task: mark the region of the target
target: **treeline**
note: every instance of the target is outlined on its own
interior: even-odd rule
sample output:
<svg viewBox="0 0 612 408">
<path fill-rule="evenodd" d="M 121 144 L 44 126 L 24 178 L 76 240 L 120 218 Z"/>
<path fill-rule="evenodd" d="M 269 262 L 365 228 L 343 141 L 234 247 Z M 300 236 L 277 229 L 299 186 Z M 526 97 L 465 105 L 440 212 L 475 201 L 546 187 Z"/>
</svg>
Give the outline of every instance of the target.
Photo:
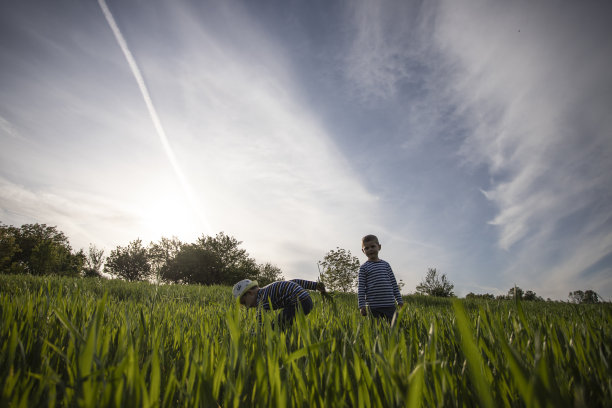
<svg viewBox="0 0 612 408">
<path fill-rule="evenodd" d="M 508 290 L 506 295 L 495 295 L 487 293 L 488 294 L 475 294 L 471 292 L 466 295 L 466 299 L 505 300 L 511 300 L 518 299 L 522 301 L 545 301 L 542 297 L 537 295 L 534 291 L 529 290 L 525 291 L 519 287 L 513 287 Z M 603 302 L 603 299 L 597 293 L 592 290 L 581 291 L 583 290 L 578 290 L 569 293 L 569 302 L 579 304 L 594 304 Z M 545 300 L 548 302 L 552 301 L 549 297 Z"/>
<path fill-rule="evenodd" d="M 237 281 L 246 278 L 256 280 L 262 286 L 283 278 L 281 269 L 270 263 L 258 263 L 240 246 L 242 242 L 221 232 L 214 237 L 202 235 L 195 243 L 184 243 L 176 238 L 163 238 L 146 246 L 138 238 L 124 247 L 118 246 L 106 256 L 102 250 L 91 244 L 87 252 L 83 250 L 73 251 L 65 234 L 56 228 L 42 224 L 25 224 L 18 228 L 0 223 L 0 274 L 17 274 L 98 277 L 112 277 L 130 281 L 146 281 L 166 283 L 233 285 Z M 356 288 L 360 260 L 341 247 L 328 252 L 322 261 L 318 262 L 320 277 L 330 291 L 353 292 Z M 455 297 L 453 290 L 454 284 L 435 268 L 429 268 L 425 277 L 416 288 L 416 293 L 436 297 Z M 545 301 L 533 291 L 512 286 L 505 295 L 467 293 L 466 299 Z M 577 290 L 569 293 L 569 301 L 573 303 L 599 303 L 604 300 L 592 290 Z M 400 279 L 400 290 L 404 285 Z"/>
<path fill-rule="evenodd" d="M 519 287 L 513 287 L 508 290 L 507 295 L 499 295 L 495 296 L 492 294 L 475 294 L 471 292 L 466 295 L 466 299 L 480 299 L 495 300 L 493 299 L 502 300 L 506 299 L 509 300 L 517 299 L 525 301 L 545 301 L 542 297 L 537 295 L 534 291 L 529 290 L 525 291 Z"/>
<path fill-rule="evenodd" d="M 65 234 L 54 227 L 43 224 L 27 224 L 17 227 L 0 224 L 0 274 L 17 274 L 103 277 L 107 276 L 132 281 L 152 281 L 170 283 L 231 285 L 242 278 L 257 279 L 261 286 L 283 278 L 281 269 L 270 263 L 259 264 L 240 246 L 242 242 L 222 232 L 213 237 L 203 235 L 194 243 L 185 243 L 175 238 L 163 238 L 145 247 L 140 239 L 136 239 L 124 247 L 118 246 L 105 256 L 104 251 L 91 244 L 87 252 L 83 250 L 73 251 Z"/>
</svg>

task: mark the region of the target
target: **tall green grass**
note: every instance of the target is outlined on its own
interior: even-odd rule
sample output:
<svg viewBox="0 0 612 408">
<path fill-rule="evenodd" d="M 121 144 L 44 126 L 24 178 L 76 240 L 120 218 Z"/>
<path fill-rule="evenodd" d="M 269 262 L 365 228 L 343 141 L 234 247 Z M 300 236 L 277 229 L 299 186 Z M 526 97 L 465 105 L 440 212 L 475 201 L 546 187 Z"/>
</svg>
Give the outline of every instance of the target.
<svg viewBox="0 0 612 408">
<path fill-rule="evenodd" d="M 270 327 L 274 313 L 266 313 L 263 328 L 257 327 L 254 312 L 235 305 L 228 287 L 166 286 L 91 279 L 37 278 L 22 276 L 0 276 L 0 406 L 52 406 L 240 407 L 245 406 L 349 407 L 486 406 L 610 406 L 612 399 L 612 308 L 608 305 L 579 306 L 566 304 L 501 301 L 453 301 L 409 296 L 395 326 L 359 316 L 354 295 L 337 296 L 334 302 L 325 302 L 314 293 L 315 309 L 306 317 L 299 315 L 295 326 L 285 334 Z"/>
</svg>

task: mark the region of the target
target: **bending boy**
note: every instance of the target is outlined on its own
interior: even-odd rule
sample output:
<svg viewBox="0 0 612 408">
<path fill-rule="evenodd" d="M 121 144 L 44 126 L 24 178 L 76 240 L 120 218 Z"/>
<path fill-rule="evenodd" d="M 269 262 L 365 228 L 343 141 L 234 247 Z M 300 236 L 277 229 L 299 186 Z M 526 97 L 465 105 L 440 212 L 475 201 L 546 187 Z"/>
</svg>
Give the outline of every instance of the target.
<svg viewBox="0 0 612 408">
<path fill-rule="evenodd" d="M 246 279 L 237 283 L 233 289 L 233 294 L 235 298 L 239 299 L 240 303 L 247 308 L 258 307 L 257 319 L 261 324 L 261 310 L 283 309 L 278 318 L 279 326 L 283 329 L 291 327 L 293 323 L 298 306 L 302 308 L 304 314 L 307 315 L 312 310 L 313 304 L 312 300 L 307 290 L 318 290 L 325 294 L 325 287 L 323 283 L 297 279 L 289 281 L 280 281 L 274 282 L 260 289 L 257 282 Z"/>
</svg>

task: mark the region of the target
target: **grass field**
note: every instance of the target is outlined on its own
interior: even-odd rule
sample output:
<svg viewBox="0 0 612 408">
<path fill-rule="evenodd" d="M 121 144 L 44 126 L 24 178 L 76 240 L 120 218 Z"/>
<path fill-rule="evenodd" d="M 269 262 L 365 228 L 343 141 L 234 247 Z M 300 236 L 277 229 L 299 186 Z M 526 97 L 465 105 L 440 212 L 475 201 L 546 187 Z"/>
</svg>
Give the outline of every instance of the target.
<svg viewBox="0 0 612 408">
<path fill-rule="evenodd" d="M 452 300 L 409 296 L 395 327 L 359 316 L 354 295 L 338 295 L 333 302 L 325 302 L 314 292 L 315 309 L 308 317 L 301 316 L 288 334 L 276 331 L 269 326 L 274 313 L 265 313 L 264 327 L 258 331 L 254 312 L 236 307 L 229 287 L 167 286 L 87 279 L 45 278 L 0 275 L 1 406 L 22 407 L 55 406 L 116 407 L 159 406 L 241 407 L 246 406 L 277 407 L 516 406 L 521 407 L 612 406 L 612 306 L 533 302 Z"/>
</svg>

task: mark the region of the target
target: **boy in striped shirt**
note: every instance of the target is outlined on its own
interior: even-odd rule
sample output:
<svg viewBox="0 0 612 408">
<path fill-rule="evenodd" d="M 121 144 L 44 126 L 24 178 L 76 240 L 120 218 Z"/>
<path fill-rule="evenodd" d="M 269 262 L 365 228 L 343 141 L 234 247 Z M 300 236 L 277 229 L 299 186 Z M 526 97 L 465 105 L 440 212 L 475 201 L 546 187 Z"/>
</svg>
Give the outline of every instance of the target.
<svg viewBox="0 0 612 408">
<path fill-rule="evenodd" d="M 403 301 L 393 272 L 390 265 L 386 261 L 379 259 L 378 254 L 381 248 L 377 237 L 373 235 L 366 235 L 362 240 L 362 252 L 369 258 L 366 262 L 360 266 L 358 277 L 358 306 L 362 315 L 367 316 L 369 310 L 372 316 L 385 318 L 390 323 L 396 310 L 396 305 L 403 306 Z"/>
<path fill-rule="evenodd" d="M 242 305 L 248 308 L 254 307 L 258 307 L 257 319 L 261 324 L 261 310 L 283 309 L 278 318 L 279 326 L 283 329 L 289 328 L 293 323 L 298 306 L 302 308 L 304 314 L 306 315 L 312 310 L 313 304 L 312 300 L 307 290 L 318 290 L 325 294 L 325 287 L 323 283 L 297 279 L 289 281 L 280 281 L 274 282 L 260 289 L 257 282 L 246 279 L 239 282 L 234 286 L 233 291 L 234 297 L 238 299 Z"/>
</svg>

